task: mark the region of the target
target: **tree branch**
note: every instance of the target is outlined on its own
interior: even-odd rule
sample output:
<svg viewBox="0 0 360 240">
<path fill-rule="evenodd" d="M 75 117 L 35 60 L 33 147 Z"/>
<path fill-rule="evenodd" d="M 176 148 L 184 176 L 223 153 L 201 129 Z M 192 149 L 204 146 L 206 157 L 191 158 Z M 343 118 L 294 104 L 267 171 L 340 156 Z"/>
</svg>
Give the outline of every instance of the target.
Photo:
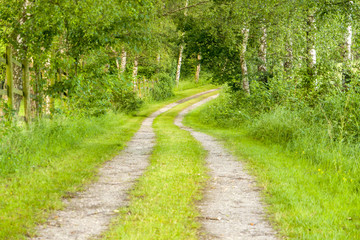
<svg viewBox="0 0 360 240">
<path fill-rule="evenodd" d="M 162 16 L 167 16 L 177 12 L 182 11 L 186 9 L 192 8 L 197 6 L 211 2 L 210 0 L 206 1 L 203 1 L 189 6 L 180 8 L 178 9 L 173 10 L 163 14 Z"/>
</svg>

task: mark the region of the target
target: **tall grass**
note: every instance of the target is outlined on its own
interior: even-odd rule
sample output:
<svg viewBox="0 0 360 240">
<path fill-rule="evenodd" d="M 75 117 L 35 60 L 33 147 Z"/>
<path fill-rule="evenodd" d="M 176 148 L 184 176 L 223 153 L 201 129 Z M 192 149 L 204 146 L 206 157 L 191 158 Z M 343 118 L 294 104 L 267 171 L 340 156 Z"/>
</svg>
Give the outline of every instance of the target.
<svg viewBox="0 0 360 240">
<path fill-rule="evenodd" d="M 292 152 L 298 154 L 300 158 L 305 159 L 314 164 L 320 164 L 326 169 L 333 169 L 353 180 L 356 184 L 354 185 L 356 189 L 360 189 L 360 165 L 358 159 L 360 155 L 360 146 L 359 141 L 360 127 L 360 114 L 357 109 L 360 109 L 360 95 L 355 91 L 326 96 L 315 103 L 310 104 L 299 104 L 286 102 L 282 104 L 268 104 L 272 100 L 261 103 L 258 98 L 253 96 L 247 97 L 238 93 L 232 93 L 226 86 L 220 97 L 200 113 L 200 121 L 205 124 L 220 127 L 245 129 L 247 135 L 255 139 L 271 144 L 276 144 L 281 145 L 284 149 Z"/>
<path fill-rule="evenodd" d="M 15 173 L 19 173 L 27 171 L 32 168 L 44 167 L 48 165 L 59 155 L 63 154 L 64 149 L 70 149 L 75 148 L 87 137 L 91 137 L 103 133 L 109 124 L 110 120 L 113 116 L 107 114 L 107 116 L 87 118 L 73 119 L 59 117 L 52 120 L 46 119 L 41 120 L 33 124 L 28 128 L 13 126 L 2 133 L 0 141 L 0 176 L 5 177 Z"/>
<path fill-rule="evenodd" d="M 263 197 L 266 201 L 269 218 L 283 239 L 315 240 L 320 239 L 360 239 L 360 197 L 359 193 L 360 177 L 359 165 L 360 147 L 356 139 L 356 132 L 349 131 L 355 126 L 350 122 L 345 121 L 344 114 L 352 112 L 344 109 L 347 101 L 338 101 L 345 96 L 333 96 L 329 99 L 321 100 L 322 107 L 316 106 L 298 106 L 285 104 L 267 107 L 270 110 L 255 114 L 249 103 L 250 98 L 241 98 L 247 100 L 236 106 L 232 106 L 228 111 L 245 111 L 251 118 L 247 120 L 239 120 L 233 124 L 225 119 L 230 115 L 222 115 L 211 110 L 214 106 L 222 107 L 221 102 L 229 99 L 234 100 L 234 95 L 225 92 L 222 97 L 206 106 L 195 111 L 185 119 L 185 123 L 189 125 L 223 140 L 226 146 L 242 161 L 246 163 L 246 168 L 257 177 L 257 184 L 262 190 Z M 324 106 L 333 111 L 329 113 Z M 357 119 L 357 115 L 353 115 L 353 120 Z M 337 115 L 341 111 L 344 115 Z M 336 128 L 336 124 L 343 127 Z"/>
</svg>

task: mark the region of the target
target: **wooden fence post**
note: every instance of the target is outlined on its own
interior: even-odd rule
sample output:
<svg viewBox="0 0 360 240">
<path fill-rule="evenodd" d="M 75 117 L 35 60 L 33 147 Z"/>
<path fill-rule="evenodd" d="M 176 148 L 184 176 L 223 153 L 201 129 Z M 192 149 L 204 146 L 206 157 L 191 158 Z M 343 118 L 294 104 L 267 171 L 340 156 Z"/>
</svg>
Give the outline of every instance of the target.
<svg viewBox="0 0 360 240">
<path fill-rule="evenodd" d="M 35 86 L 36 86 L 35 90 L 36 100 L 35 98 L 36 104 L 36 114 L 37 118 L 41 118 L 42 114 L 42 101 L 43 103 L 42 96 L 42 75 L 40 67 L 39 67 L 37 63 L 34 67 L 35 73 Z"/>
<path fill-rule="evenodd" d="M 30 82 L 29 66 L 29 62 L 28 59 L 25 58 L 24 62 L 23 60 L 23 86 L 24 104 L 25 120 L 28 124 L 31 120 L 31 109 Z"/>
<path fill-rule="evenodd" d="M 12 52 L 10 44 L 6 48 L 6 72 L 8 91 L 8 103 L 11 109 L 15 108 L 14 107 L 14 90 L 13 71 Z"/>
</svg>

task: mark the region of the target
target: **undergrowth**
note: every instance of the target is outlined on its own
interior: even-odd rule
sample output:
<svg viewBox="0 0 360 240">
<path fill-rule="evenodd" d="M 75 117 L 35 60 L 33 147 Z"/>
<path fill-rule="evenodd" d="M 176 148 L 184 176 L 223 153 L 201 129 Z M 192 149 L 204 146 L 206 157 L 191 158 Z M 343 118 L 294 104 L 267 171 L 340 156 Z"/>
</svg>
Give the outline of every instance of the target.
<svg viewBox="0 0 360 240">
<path fill-rule="evenodd" d="M 319 100 L 314 104 L 286 102 L 281 104 L 273 104 L 274 100 L 265 101 L 261 103 L 257 100 L 258 96 L 249 96 L 236 92 L 232 92 L 230 88 L 225 87 L 220 97 L 210 105 L 207 105 L 206 110 L 202 111 L 200 120 L 203 123 L 214 126 L 246 129 L 247 135 L 253 138 L 269 144 L 280 144 L 284 149 L 301 154 L 301 158 L 307 159 L 311 163 L 321 164 L 328 169 L 334 169 L 346 172 L 357 186 L 356 188 L 360 188 L 360 167 L 358 161 L 358 157 L 360 154 L 359 137 L 360 127 L 360 115 L 357 110 L 360 106 L 359 95 L 355 92 L 349 92 L 337 95 L 330 95 L 325 98 Z"/>
<path fill-rule="evenodd" d="M 308 102 L 301 98 L 294 99 L 268 94 L 264 92 L 259 96 L 248 96 L 238 93 L 233 93 L 230 89 L 225 87 L 220 97 L 211 103 L 205 106 L 190 118 L 191 125 L 207 131 L 224 140 L 227 144 L 240 158 L 249 163 L 249 166 L 259 178 L 265 193 L 274 222 L 283 236 L 293 239 L 357 239 L 360 235 L 359 195 L 360 185 L 360 168 L 358 159 L 360 155 L 359 136 L 359 125 L 360 115 L 357 110 L 360 106 L 359 97 L 356 89 L 351 89 L 347 92 L 336 94 L 329 94 L 324 97 Z"/>
</svg>

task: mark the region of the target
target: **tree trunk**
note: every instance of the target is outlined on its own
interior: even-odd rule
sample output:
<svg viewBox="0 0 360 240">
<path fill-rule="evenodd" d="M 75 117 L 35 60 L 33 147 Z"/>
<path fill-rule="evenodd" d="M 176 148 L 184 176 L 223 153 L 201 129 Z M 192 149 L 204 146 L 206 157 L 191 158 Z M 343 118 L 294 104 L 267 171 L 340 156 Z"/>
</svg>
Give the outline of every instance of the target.
<svg viewBox="0 0 360 240">
<path fill-rule="evenodd" d="M 122 48 L 121 60 L 121 64 L 120 71 L 121 74 L 125 72 L 126 68 L 127 56 L 127 51 L 126 53 L 125 48 Z"/>
<path fill-rule="evenodd" d="M 195 82 L 198 83 L 199 81 L 200 74 L 201 68 L 201 54 L 198 54 L 197 58 L 198 62 L 195 76 Z"/>
<path fill-rule="evenodd" d="M 13 73 L 14 88 L 21 90 L 23 90 L 22 77 L 22 72 L 23 74 L 22 67 L 15 66 L 14 64 Z M 25 0 L 22 9 L 22 13 L 21 17 L 19 21 L 21 26 L 22 25 L 26 22 L 27 18 L 27 9 L 30 4 L 29 0 Z M 20 108 L 21 102 L 23 98 L 24 97 L 17 94 L 14 94 L 14 100 L 13 105 L 16 112 L 18 115 Z M 24 41 L 19 33 L 16 38 L 17 43 L 18 47 L 25 51 L 26 51 L 26 47 Z M 18 57 L 19 62 L 24 62 L 20 59 L 20 49 L 13 49 L 13 51 L 15 58 Z"/>
<path fill-rule="evenodd" d="M 247 48 L 248 41 L 249 35 L 249 29 L 247 28 L 245 28 L 242 30 L 243 38 L 241 49 L 240 58 L 242 73 L 242 86 L 244 91 L 248 94 L 250 94 L 250 90 L 248 76 L 248 72 L 246 60 L 245 56 Z"/>
<path fill-rule="evenodd" d="M 115 60 L 117 69 L 118 69 L 118 73 L 120 74 L 120 64 L 118 59 L 116 56 Z"/>
<path fill-rule="evenodd" d="M 21 90 L 23 90 L 22 77 L 22 68 L 17 66 L 14 63 L 13 66 L 13 76 L 14 88 Z M 23 98 L 24 97 L 17 94 L 14 94 L 14 100 L 13 107 L 17 114 L 19 113 L 21 102 Z M 12 51 L 15 53 L 18 51 Z M 18 61 L 21 62 L 23 61 Z"/>
<path fill-rule="evenodd" d="M 345 38 L 345 52 L 346 50 L 345 56 L 345 60 L 349 62 L 352 60 L 352 36 L 353 34 L 352 25 L 349 25 L 347 28 L 347 30 Z"/>
<path fill-rule="evenodd" d="M 35 91 L 36 101 L 36 116 L 37 118 L 41 118 L 42 117 L 43 101 L 43 83 L 42 74 L 38 63 L 34 66 L 35 74 L 35 81 L 36 87 Z"/>
<path fill-rule="evenodd" d="M 176 79 L 176 85 L 178 85 L 180 80 L 181 69 L 183 54 L 184 46 L 183 43 L 180 47 L 178 62 L 177 66 Z"/>
<path fill-rule="evenodd" d="M 157 64 L 160 65 L 161 59 L 161 55 L 162 54 L 158 53 L 157 58 Z"/>
<path fill-rule="evenodd" d="M 181 68 L 183 56 L 184 47 L 184 43 L 183 42 L 180 46 L 179 56 L 178 60 L 176 76 L 176 85 L 178 85 L 180 80 Z M 186 8 L 187 8 L 189 4 L 189 0 L 186 0 L 185 7 Z M 185 9 L 184 15 L 187 16 L 187 11 L 189 10 Z M 184 33 L 182 33 L 182 38 L 184 35 Z"/>
<path fill-rule="evenodd" d="M 260 63 L 258 67 L 258 71 L 261 72 L 266 72 L 267 70 L 266 64 L 267 60 L 267 30 L 265 26 L 263 25 L 262 24 L 261 30 L 262 34 L 260 38 L 260 45 L 258 54 L 260 62 Z"/>
<path fill-rule="evenodd" d="M 307 58 L 306 56 L 307 62 L 307 66 L 308 78 L 305 85 L 306 88 L 310 88 L 312 87 L 314 83 L 314 79 L 313 79 L 316 74 L 316 69 L 315 69 L 317 58 L 315 45 L 316 39 L 316 30 L 315 17 L 313 14 L 309 14 L 307 18 L 307 29 L 306 33 L 307 51 Z"/>
<path fill-rule="evenodd" d="M 135 91 L 137 88 L 137 83 L 138 67 L 138 56 L 135 56 L 134 64 L 133 69 L 133 76 L 132 74 L 133 80 L 133 87 Z"/>
<path fill-rule="evenodd" d="M 352 61 L 352 43 L 353 31 L 351 21 L 352 23 L 352 8 L 349 9 L 351 9 L 350 13 L 348 17 L 348 25 L 347 30 L 345 36 L 344 48 L 345 48 L 344 56 L 343 73 L 342 80 L 342 84 L 343 88 L 346 88 L 350 80 L 350 76 Z M 349 1 L 349 4 L 352 5 L 354 1 Z"/>
</svg>

